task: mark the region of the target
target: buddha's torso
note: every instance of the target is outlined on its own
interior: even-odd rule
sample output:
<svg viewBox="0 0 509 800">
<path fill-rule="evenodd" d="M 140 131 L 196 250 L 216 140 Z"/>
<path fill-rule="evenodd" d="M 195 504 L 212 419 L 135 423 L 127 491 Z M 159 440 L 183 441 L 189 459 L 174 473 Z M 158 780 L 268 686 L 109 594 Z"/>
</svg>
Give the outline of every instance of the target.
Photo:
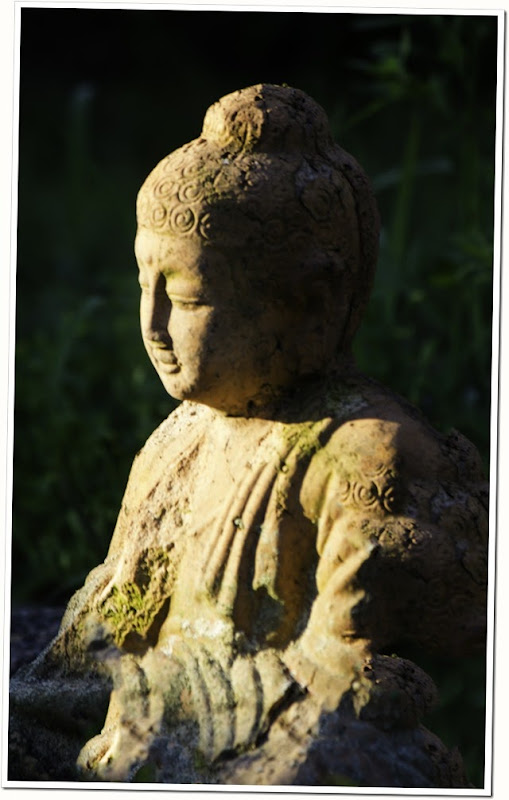
<svg viewBox="0 0 509 800">
<path fill-rule="evenodd" d="M 249 647 L 284 649 L 305 631 L 316 597 L 334 588 L 332 617 L 343 604 L 342 623 L 330 632 L 330 638 L 348 636 L 389 640 L 400 623 L 394 583 L 402 579 L 401 590 L 411 604 L 423 591 L 417 574 L 423 575 L 433 613 L 438 613 L 444 592 L 442 569 L 466 570 L 482 583 L 477 553 L 482 554 L 486 532 L 483 507 L 464 493 L 462 483 L 477 493 L 482 477 L 471 446 L 462 439 L 440 437 L 419 418 L 410 418 L 395 398 L 359 378 L 345 383 L 339 397 L 313 395 L 300 419 L 228 418 L 201 404 L 183 403 L 156 430 L 135 459 L 106 562 L 92 602 L 114 632 L 117 643 L 136 652 L 157 644 L 163 647 L 176 637 L 243 642 Z M 479 522 L 478 545 L 469 548 L 469 565 L 462 565 L 460 538 L 473 534 L 460 532 Z M 415 610 L 411 623 L 418 639 L 422 615 Z M 448 635 L 438 630 L 435 636 L 447 640 Z M 375 561 L 384 567 L 370 570 Z"/>
<path fill-rule="evenodd" d="M 288 424 L 259 419 L 231 420 L 216 414 L 206 407 L 182 404 L 150 439 L 135 466 L 108 557 L 118 560 L 109 591 L 103 593 L 103 608 L 107 611 L 121 587 L 139 579 L 141 562 L 144 558 L 154 562 L 158 557 L 167 568 L 151 573 L 165 583 L 160 592 L 172 598 L 159 634 L 159 644 L 179 634 L 188 637 L 244 637 L 255 645 L 285 645 L 303 626 L 315 588 L 316 554 L 316 525 L 307 517 L 308 509 L 303 508 L 299 491 L 312 453 L 301 450 L 302 436 L 318 436 L 331 426 L 331 420 Z M 139 542 L 139 529 L 145 531 L 142 550 L 131 552 L 127 544 L 134 538 Z"/>
</svg>

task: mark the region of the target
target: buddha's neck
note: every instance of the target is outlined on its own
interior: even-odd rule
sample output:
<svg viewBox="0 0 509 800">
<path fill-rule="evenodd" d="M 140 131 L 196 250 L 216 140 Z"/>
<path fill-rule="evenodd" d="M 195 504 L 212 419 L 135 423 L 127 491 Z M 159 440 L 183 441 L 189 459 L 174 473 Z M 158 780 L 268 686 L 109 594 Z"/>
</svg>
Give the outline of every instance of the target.
<svg viewBox="0 0 509 800">
<path fill-rule="evenodd" d="M 232 433 L 240 432 L 253 425 L 256 420 L 268 422 L 298 422 L 307 417 L 309 413 L 324 396 L 326 387 L 331 384 L 338 385 L 343 380 L 355 376 L 358 372 L 352 357 L 345 357 L 337 360 L 326 374 L 314 375 L 300 378 L 298 382 L 286 388 L 276 395 L 271 395 L 270 399 L 260 396 L 228 409 L 216 408 L 208 406 L 211 423 L 216 420 L 223 429 L 230 429 Z"/>
</svg>

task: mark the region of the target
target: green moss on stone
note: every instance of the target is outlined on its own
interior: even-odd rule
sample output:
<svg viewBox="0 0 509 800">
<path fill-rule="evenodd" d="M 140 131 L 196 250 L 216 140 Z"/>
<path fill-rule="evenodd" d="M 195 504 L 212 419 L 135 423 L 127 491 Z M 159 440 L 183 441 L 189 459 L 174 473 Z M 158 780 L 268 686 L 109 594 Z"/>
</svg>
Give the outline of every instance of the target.
<svg viewBox="0 0 509 800">
<path fill-rule="evenodd" d="M 174 570 L 168 551 L 160 548 L 152 548 L 146 551 L 138 566 L 134 580 L 124 582 L 120 586 L 114 585 L 100 607 L 100 612 L 111 628 L 117 644 L 121 646 L 131 631 L 142 637 L 146 636 L 155 618 L 165 601 L 170 595 L 173 582 Z"/>
</svg>

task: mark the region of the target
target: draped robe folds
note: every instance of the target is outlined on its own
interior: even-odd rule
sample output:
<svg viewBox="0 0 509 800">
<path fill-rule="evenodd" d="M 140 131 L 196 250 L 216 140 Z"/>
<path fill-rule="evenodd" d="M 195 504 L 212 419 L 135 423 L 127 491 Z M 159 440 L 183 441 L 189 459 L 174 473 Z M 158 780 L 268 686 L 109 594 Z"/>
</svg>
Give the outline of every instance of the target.
<svg viewBox="0 0 509 800">
<path fill-rule="evenodd" d="M 428 651 L 456 655 L 473 652 L 484 644 L 487 516 L 486 490 L 476 449 L 455 431 L 446 438 L 433 430 L 412 407 L 372 382 L 358 376 L 343 382 L 340 389 L 305 392 L 276 419 L 226 417 L 203 405 L 183 402 L 152 435 L 134 461 L 108 555 L 69 604 L 58 635 L 45 653 L 13 682 L 13 707 L 20 719 L 30 719 L 31 687 L 45 683 L 49 708 L 59 680 L 74 681 L 76 710 L 86 704 L 96 685 L 104 686 L 109 708 L 102 732 L 84 727 L 78 745 L 81 774 L 107 780 L 131 780 L 142 764 L 150 764 L 160 782 L 326 783 L 332 771 L 362 785 L 465 785 L 458 762 L 419 722 L 436 694 L 430 679 L 411 661 L 380 655 L 391 643 L 407 641 Z M 44 764 L 43 744 L 32 721 L 22 735 L 33 738 L 32 757 Z M 368 761 L 364 766 L 349 752 L 356 742 Z M 395 774 L 386 765 L 407 747 Z M 418 766 L 412 747 L 426 758 Z M 278 762 L 281 747 L 288 755 Z"/>
</svg>

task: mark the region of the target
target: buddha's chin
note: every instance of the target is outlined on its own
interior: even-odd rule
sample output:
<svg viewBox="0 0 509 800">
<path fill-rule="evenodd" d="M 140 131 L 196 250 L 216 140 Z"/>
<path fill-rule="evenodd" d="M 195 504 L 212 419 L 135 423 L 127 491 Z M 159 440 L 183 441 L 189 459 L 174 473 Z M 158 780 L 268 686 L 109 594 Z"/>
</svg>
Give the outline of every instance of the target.
<svg viewBox="0 0 509 800">
<path fill-rule="evenodd" d="M 185 372 L 181 369 L 173 371 L 161 369 L 157 370 L 160 379 L 165 389 L 170 396 L 177 400 L 181 401 L 188 400 L 214 406 L 213 400 L 214 392 L 204 390 L 200 383 L 199 379 L 186 376 Z"/>
<path fill-rule="evenodd" d="M 192 386 L 189 385 L 182 376 L 181 371 L 169 372 L 158 370 L 159 377 L 165 389 L 170 396 L 179 401 L 191 399 L 195 393 Z"/>
</svg>

